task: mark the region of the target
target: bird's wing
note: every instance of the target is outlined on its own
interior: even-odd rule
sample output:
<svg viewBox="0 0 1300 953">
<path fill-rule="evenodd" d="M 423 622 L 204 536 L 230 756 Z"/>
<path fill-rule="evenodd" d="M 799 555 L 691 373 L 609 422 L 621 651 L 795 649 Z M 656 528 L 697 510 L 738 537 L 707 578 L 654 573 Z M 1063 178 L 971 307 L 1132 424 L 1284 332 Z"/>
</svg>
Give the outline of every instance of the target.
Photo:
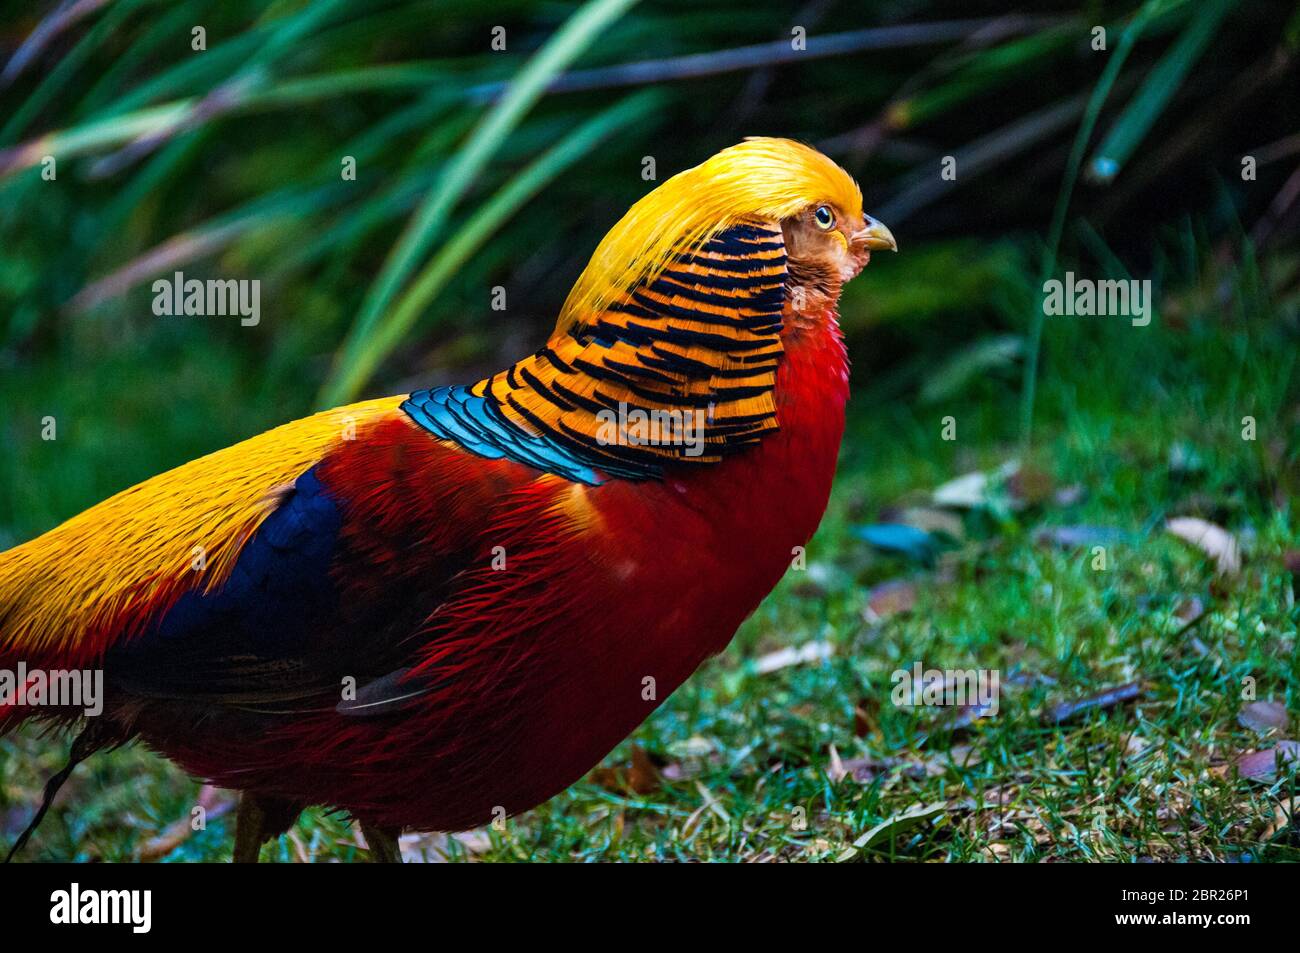
<svg viewBox="0 0 1300 953">
<path fill-rule="evenodd" d="M 321 691 L 331 673 L 317 659 L 329 658 L 325 645 L 339 596 L 331 571 L 343 522 L 343 509 L 323 485 L 314 466 L 278 494 L 278 503 L 241 548 L 226 578 L 211 589 L 190 588 L 164 610 L 153 614 L 137 635 L 119 641 L 107 650 L 104 666 L 115 684 L 137 697 L 185 699 L 196 702 L 267 707 L 286 704 Z"/>
<path fill-rule="evenodd" d="M 293 422 L 143 482 L 82 513 L 40 537 L 0 555 L 0 660 L 24 660 L 29 667 L 96 667 L 109 656 L 146 661 L 159 670 L 179 671 L 196 652 L 241 652 L 251 645 L 252 636 L 273 655 L 304 636 L 303 624 L 323 598 L 324 570 L 341 520 L 337 505 L 321 487 L 315 468 L 360 432 L 400 417 L 398 397 L 352 405 Z"/>
</svg>

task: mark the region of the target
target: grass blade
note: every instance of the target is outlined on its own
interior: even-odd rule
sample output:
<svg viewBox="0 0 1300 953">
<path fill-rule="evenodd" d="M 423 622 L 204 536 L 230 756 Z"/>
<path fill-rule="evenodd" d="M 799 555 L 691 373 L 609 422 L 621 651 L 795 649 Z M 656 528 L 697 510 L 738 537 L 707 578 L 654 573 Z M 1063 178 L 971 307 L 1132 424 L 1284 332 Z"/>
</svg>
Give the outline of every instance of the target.
<svg viewBox="0 0 1300 953">
<path fill-rule="evenodd" d="M 1056 267 L 1056 259 L 1070 201 L 1086 149 L 1102 109 L 1116 82 L 1124 64 L 1136 43 L 1152 20 L 1166 11 L 1168 4 L 1163 0 L 1147 0 L 1123 31 L 1116 49 L 1108 61 L 1089 99 L 1067 163 L 1049 231 L 1042 269 L 1036 288 L 1036 306 L 1032 321 L 1021 396 L 1021 439 L 1026 448 L 1030 442 L 1042 335 L 1046 315 L 1037 294 Z"/>
<path fill-rule="evenodd" d="M 390 354 L 413 325 L 423 309 L 439 294 L 453 275 L 511 215 L 549 183 L 620 128 L 646 116 L 662 101 L 659 94 L 647 91 L 628 98 L 590 120 L 530 164 L 482 205 L 421 271 L 397 305 L 361 340 L 359 346 L 326 385 L 324 393 L 338 404 L 354 398 L 386 356 Z"/>
<path fill-rule="evenodd" d="M 550 82 L 592 43 L 598 34 L 633 6 L 638 0 L 590 0 L 561 27 L 525 65 L 502 98 L 490 109 L 463 149 L 453 158 L 439 184 L 431 193 L 401 236 L 367 295 L 360 314 L 337 354 L 330 381 L 320 395 L 325 405 L 339 404 L 359 388 L 369 372 L 359 372 L 362 353 L 366 350 L 365 341 L 416 266 L 446 224 L 451 211 L 528 110 L 544 94 Z"/>
<path fill-rule="evenodd" d="M 1211 0 L 1198 8 L 1172 49 L 1156 64 L 1132 100 L 1114 123 L 1089 163 L 1089 178 L 1099 182 L 1109 182 L 1114 178 L 1159 117 L 1191 68 L 1204 51 L 1224 17 L 1235 5 L 1235 0 Z"/>
</svg>

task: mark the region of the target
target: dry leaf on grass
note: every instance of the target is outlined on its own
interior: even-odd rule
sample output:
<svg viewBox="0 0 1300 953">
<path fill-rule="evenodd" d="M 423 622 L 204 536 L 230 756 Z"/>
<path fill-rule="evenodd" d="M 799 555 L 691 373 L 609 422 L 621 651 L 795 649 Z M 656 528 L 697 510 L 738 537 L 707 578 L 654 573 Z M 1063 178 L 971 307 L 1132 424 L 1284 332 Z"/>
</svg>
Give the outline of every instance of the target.
<svg viewBox="0 0 1300 953">
<path fill-rule="evenodd" d="M 1139 682 L 1132 682 L 1106 689 L 1082 699 L 1056 704 L 1047 711 L 1047 720 L 1058 724 L 1069 720 L 1083 713 L 1094 710 L 1104 710 L 1137 698 L 1143 693 Z"/>
<path fill-rule="evenodd" d="M 1261 840 L 1269 840 L 1284 829 L 1296 824 L 1297 811 L 1300 807 L 1300 798 L 1283 799 L 1278 803 L 1275 809 L 1274 817 L 1267 828 L 1261 833 Z"/>
<path fill-rule="evenodd" d="M 869 784 L 881 776 L 897 770 L 898 776 L 916 780 L 941 776 L 954 769 L 972 768 L 983 760 L 983 756 L 970 745 L 955 745 L 950 749 L 927 756 L 916 754 L 904 757 L 875 757 L 865 756 L 842 760 L 832 744 L 827 774 L 834 783 L 849 778 L 860 784 Z"/>
<path fill-rule="evenodd" d="M 864 697 L 859 699 L 854 709 L 854 737 L 863 738 L 872 733 L 878 723 L 876 716 L 879 706 L 878 701 L 873 697 Z"/>
<path fill-rule="evenodd" d="M 840 861 L 851 859 L 860 851 L 888 841 L 892 837 L 898 837 L 915 827 L 945 813 L 948 809 L 948 801 L 937 801 L 931 803 L 918 805 L 908 810 L 895 815 L 874 826 L 854 841 L 852 847 L 848 848 L 836 858 Z"/>
<path fill-rule="evenodd" d="M 1007 487 L 1013 498 L 1024 506 L 1037 506 L 1046 502 L 1052 497 L 1055 488 L 1052 476 L 1045 471 L 1031 465 L 1025 465 L 1016 470 L 1007 480 Z"/>
<path fill-rule="evenodd" d="M 850 778 L 857 783 L 866 785 L 871 783 L 877 778 L 904 762 L 900 759 L 885 758 L 859 757 L 842 760 L 832 745 L 830 762 L 827 771 L 829 777 L 834 783 Z M 923 768 L 918 762 L 914 776 L 923 777 L 925 772 Z"/>
<path fill-rule="evenodd" d="M 1033 535 L 1034 542 L 1039 545 L 1051 545 L 1067 550 L 1093 546 L 1112 546 L 1126 541 L 1129 534 L 1117 527 L 1090 525 L 1068 525 L 1064 526 L 1040 527 Z"/>
<path fill-rule="evenodd" d="M 947 510 L 922 506 L 905 508 L 891 516 L 892 521 L 912 526 L 931 534 L 940 533 L 960 542 L 964 537 L 964 526 L 960 516 Z"/>
<path fill-rule="evenodd" d="M 438 833 L 406 833 L 399 838 L 399 845 L 403 863 L 446 863 L 457 847 L 471 858 L 485 853 L 491 848 L 491 839 L 486 827 L 474 830 L 452 834 Z"/>
<path fill-rule="evenodd" d="M 1245 727 L 1260 733 L 1274 731 L 1285 733 L 1289 723 L 1289 717 L 1284 704 L 1272 701 L 1256 701 L 1243 706 L 1237 717 L 1238 722 Z"/>
<path fill-rule="evenodd" d="M 869 591 L 864 616 L 868 622 L 878 622 L 893 616 L 909 613 L 915 606 L 918 593 L 916 584 L 909 580 L 896 579 L 888 581 L 875 586 Z"/>
<path fill-rule="evenodd" d="M 1184 625 L 1189 625 L 1202 617 L 1205 611 L 1204 603 L 1199 597 L 1193 596 L 1189 598 L 1181 599 L 1172 614 Z"/>
<path fill-rule="evenodd" d="M 976 509 L 1001 506 L 1011 509 L 1023 508 L 1024 502 L 1008 493 L 1007 483 L 1020 469 L 1019 461 L 1011 460 L 992 472 L 978 471 L 967 473 L 948 481 L 935 489 L 931 498 L 933 505 L 958 509 Z"/>
<path fill-rule="evenodd" d="M 1236 575 L 1241 569 L 1241 551 L 1238 541 L 1230 532 L 1215 524 L 1196 517 L 1174 517 L 1166 521 L 1166 529 L 1174 535 L 1198 547 L 1214 560 L 1218 572 L 1224 575 Z"/>
<path fill-rule="evenodd" d="M 754 662 L 754 670 L 756 674 L 768 674 L 789 667 L 804 663 L 822 661 L 834 655 L 834 645 L 824 641 L 816 641 L 775 651 L 762 656 Z"/>
<path fill-rule="evenodd" d="M 591 781 L 604 789 L 617 793 L 644 795 L 658 790 L 661 780 L 659 772 L 645 750 L 639 744 L 632 747 L 631 765 L 627 766 L 600 767 L 593 770 L 590 776 Z"/>
<path fill-rule="evenodd" d="M 725 757 L 720 752 L 714 752 L 702 758 L 690 758 L 680 761 L 673 761 L 663 766 L 659 773 L 666 782 L 675 783 L 691 780 L 717 769 L 725 763 Z"/>
<path fill-rule="evenodd" d="M 1253 780 L 1272 781 L 1277 777 L 1279 763 L 1284 768 L 1300 759 L 1300 741 L 1280 741 L 1276 747 L 1264 750 L 1249 752 L 1240 756 L 1233 762 L 1233 766 L 1241 777 Z"/>
</svg>

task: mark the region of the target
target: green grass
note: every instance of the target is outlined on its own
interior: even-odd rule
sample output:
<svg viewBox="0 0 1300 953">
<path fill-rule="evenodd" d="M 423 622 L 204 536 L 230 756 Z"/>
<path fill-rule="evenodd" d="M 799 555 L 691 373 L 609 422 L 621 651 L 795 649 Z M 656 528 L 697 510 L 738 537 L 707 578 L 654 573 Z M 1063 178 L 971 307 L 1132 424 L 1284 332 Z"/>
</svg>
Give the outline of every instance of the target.
<svg viewBox="0 0 1300 953">
<path fill-rule="evenodd" d="M 1295 584 L 1282 557 L 1300 546 L 1291 500 L 1300 478 L 1293 312 L 1247 294 L 1248 276 L 1236 273 L 1237 311 L 1213 305 L 1191 285 L 1166 300 L 1165 317 L 1143 330 L 1113 318 L 1086 326 L 1049 322 L 1035 446 L 1024 460 L 1028 503 L 1023 509 L 983 508 L 960 513 L 959 537 L 930 569 L 870 550 L 853 527 L 892 519 L 901 506 L 926 506 L 933 487 L 968 470 L 993 470 L 1020 453 L 1017 395 L 994 376 L 981 376 L 943 404 L 880 399 L 872 380 L 858 380 L 839 478 L 825 524 L 809 548 L 807 571 L 790 573 L 719 658 L 711 661 L 605 762 L 605 770 L 498 830 L 409 839 L 408 850 L 477 861 L 694 860 L 1300 860 L 1300 830 L 1285 821 L 1297 792 L 1294 771 L 1263 780 L 1239 778 L 1229 767 L 1236 756 L 1276 742 L 1238 723 L 1244 677 L 1254 678 L 1257 697 L 1300 711 Z M 30 859 L 127 859 L 193 809 L 199 786 L 147 752 L 127 749 L 84 765 L 28 850 Z M 949 731 L 944 710 L 893 706 L 890 673 L 919 661 L 927 667 L 996 669 L 1003 682 L 1000 713 Z M 30 808 L 43 777 L 58 767 L 61 745 L 24 736 L 0 746 L 0 804 L 8 831 Z M 315 810 L 263 858 L 284 861 L 365 858 L 346 819 Z M 1207 556 L 1162 529 L 1172 515 L 1199 515 L 1222 524 L 1240 538 L 1247 557 L 1239 577 L 1219 577 Z M 1090 548 L 1064 549 L 1041 540 L 1045 527 L 1096 526 L 1119 532 L 1105 571 L 1095 570 Z M 232 814 L 225 814 L 163 855 L 166 860 L 228 860 Z M 1045 716 L 1052 706 L 1136 680 L 1140 698 L 1057 725 Z M 910 612 L 869 619 L 864 611 L 873 585 L 901 578 L 916 583 L 917 599 Z M 768 652 L 812 642 L 833 645 L 831 657 L 759 675 L 754 662 Z M 938 804 L 931 815 L 855 851 L 851 845 L 871 828 L 920 806 Z M 657 779 L 626 772 L 637 748 L 656 766 Z M 1193 625 L 1174 613 L 1195 599 L 1205 610 Z M 1242 440 L 1240 417 L 1257 417 L 1258 440 Z M 941 419 L 955 416 L 958 440 L 942 440 Z M 832 749 L 851 773 L 834 778 Z"/>
</svg>

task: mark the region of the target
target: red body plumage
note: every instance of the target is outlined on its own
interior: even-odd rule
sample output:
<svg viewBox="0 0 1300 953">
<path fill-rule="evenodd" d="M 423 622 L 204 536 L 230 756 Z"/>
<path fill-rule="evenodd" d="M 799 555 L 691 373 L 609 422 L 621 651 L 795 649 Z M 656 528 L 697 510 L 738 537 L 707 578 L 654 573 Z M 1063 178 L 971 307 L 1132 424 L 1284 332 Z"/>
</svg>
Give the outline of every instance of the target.
<svg viewBox="0 0 1300 953">
<path fill-rule="evenodd" d="M 349 627 L 348 608 L 391 598 L 395 587 L 421 587 L 449 562 L 477 567 L 428 623 L 439 634 L 421 668 L 437 673 L 443 687 L 418 698 L 401 721 L 356 719 L 328 711 L 275 722 L 251 734 L 217 721 L 172 735 L 166 724 L 145 726 L 144 736 L 196 775 L 303 804 L 325 801 L 385 824 L 443 830 L 462 829 L 542 802 L 578 779 L 646 717 L 711 654 L 718 652 L 786 571 L 819 522 L 827 502 L 844 420 L 848 372 L 838 331 L 829 313 L 824 323 L 786 334 L 786 358 L 776 380 L 780 431 L 752 451 L 717 466 L 675 474 L 660 482 L 612 482 L 593 489 L 547 479 L 514 462 L 481 460 L 443 449 L 403 420 L 386 421 L 323 462 L 321 480 L 345 505 L 350 557 L 336 570 L 344 589 L 340 629 Z M 581 531 L 559 532 L 573 506 L 591 510 Z M 496 545 L 503 547 L 507 571 L 490 568 Z M 426 562 L 409 563 L 413 535 Z"/>
</svg>

